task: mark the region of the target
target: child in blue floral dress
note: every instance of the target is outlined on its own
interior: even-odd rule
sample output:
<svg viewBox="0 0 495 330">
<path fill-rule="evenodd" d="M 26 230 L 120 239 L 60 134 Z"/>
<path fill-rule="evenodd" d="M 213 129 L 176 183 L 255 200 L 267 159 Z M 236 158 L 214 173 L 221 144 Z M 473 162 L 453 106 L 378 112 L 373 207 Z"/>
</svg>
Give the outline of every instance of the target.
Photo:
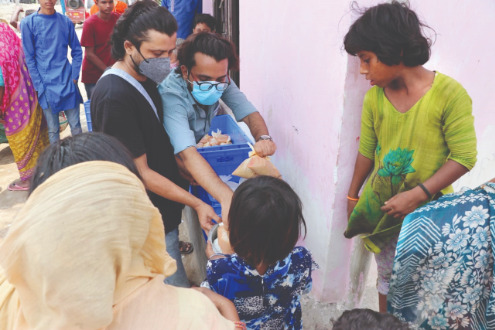
<svg viewBox="0 0 495 330">
<path fill-rule="evenodd" d="M 350 238 L 360 234 L 367 248 L 375 254 L 378 270 L 378 285 L 380 311 L 385 312 L 388 289 L 397 239 L 404 217 L 421 205 L 446 193 L 452 192 L 451 184 L 473 167 L 476 161 L 476 139 L 471 99 L 461 84 L 444 74 L 426 69 L 423 65 L 429 60 L 431 42 L 421 32 L 425 26 L 405 3 L 394 1 L 369 8 L 350 28 L 344 40 L 345 51 L 360 58 L 360 71 L 373 86 L 364 97 L 359 151 L 351 184 L 347 195 L 349 220 L 345 237 Z M 367 177 L 368 179 L 359 198 L 359 192 Z"/>
<path fill-rule="evenodd" d="M 295 247 L 300 235 L 302 225 L 306 228 L 301 203 L 297 195 L 288 184 L 281 180 L 272 177 L 260 176 L 246 181 L 239 186 L 234 194 L 229 213 L 229 239 L 235 253 L 231 255 L 223 255 L 213 254 L 210 243 L 206 253 L 210 259 L 207 265 L 207 285 L 214 291 L 233 301 L 242 321 L 246 323 L 248 329 L 301 329 L 302 325 L 300 296 L 311 291 L 312 281 L 311 275 L 316 266 L 309 251 L 303 247 Z"/>
</svg>

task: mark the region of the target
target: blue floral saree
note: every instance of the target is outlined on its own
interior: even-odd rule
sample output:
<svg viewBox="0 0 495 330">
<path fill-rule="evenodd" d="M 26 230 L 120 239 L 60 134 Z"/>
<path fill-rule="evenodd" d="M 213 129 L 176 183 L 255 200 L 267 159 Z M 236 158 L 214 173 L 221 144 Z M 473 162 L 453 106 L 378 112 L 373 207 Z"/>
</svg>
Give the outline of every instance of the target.
<svg viewBox="0 0 495 330">
<path fill-rule="evenodd" d="M 413 329 L 495 329 L 495 293 L 492 288 L 494 266 L 493 259 L 495 227 L 495 183 L 487 183 L 480 187 L 446 195 L 421 207 L 405 218 L 398 242 L 388 298 L 388 312 L 409 323 Z"/>
</svg>

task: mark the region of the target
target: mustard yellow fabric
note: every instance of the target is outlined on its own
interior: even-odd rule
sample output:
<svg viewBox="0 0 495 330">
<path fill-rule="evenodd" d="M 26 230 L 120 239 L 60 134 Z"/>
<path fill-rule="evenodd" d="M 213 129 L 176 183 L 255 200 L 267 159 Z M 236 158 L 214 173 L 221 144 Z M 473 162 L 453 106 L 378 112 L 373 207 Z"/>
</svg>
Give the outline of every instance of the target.
<svg viewBox="0 0 495 330">
<path fill-rule="evenodd" d="M 402 220 L 388 216 L 379 209 L 386 201 L 398 193 L 409 190 L 429 179 L 449 158 L 471 170 L 476 161 L 476 139 L 471 99 L 464 88 L 456 80 L 437 72 L 432 87 L 411 109 L 404 113 L 397 111 L 384 94 L 384 89 L 376 86 L 369 90 L 364 98 L 359 152 L 368 159 L 374 160 L 374 168 L 364 188 L 360 199 L 350 217 L 345 236 L 352 237 L 362 233 L 367 248 L 373 252 L 378 253 L 389 238 L 398 234 L 402 224 Z M 453 192 L 450 186 L 441 191 L 445 193 Z"/>
<path fill-rule="evenodd" d="M 48 179 L 33 192 L 17 216 L 0 247 L 0 329 L 187 329 L 191 325 L 199 329 L 206 329 L 202 324 L 213 325 L 221 329 L 234 328 L 234 324 L 224 319 L 210 301 L 203 295 L 190 289 L 177 289 L 164 284 L 164 277 L 173 274 L 176 269 L 175 261 L 166 253 L 164 230 L 159 211 L 152 205 L 140 180 L 123 166 L 111 162 L 93 161 L 72 166 L 58 172 Z"/>
</svg>

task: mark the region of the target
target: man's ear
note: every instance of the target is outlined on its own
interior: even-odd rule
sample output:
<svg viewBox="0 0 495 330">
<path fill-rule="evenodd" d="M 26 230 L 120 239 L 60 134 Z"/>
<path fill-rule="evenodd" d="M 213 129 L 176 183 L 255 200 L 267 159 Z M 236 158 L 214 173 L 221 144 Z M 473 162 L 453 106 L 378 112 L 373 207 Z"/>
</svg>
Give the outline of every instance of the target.
<svg viewBox="0 0 495 330">
<path fill-rule="evenodd" d="M 130 55 L 131 55 L 135 48 L 134 44 L 127 40 L 125 40 L 124 43 L 124 48 L 127 54 Z"/>
<path fill-rule="evenodd" d="M 182 65 L 180 66 L 183 79 L 186 80 L 188 77 L 188 70 L 186 66 L 184 65 Z"/>
</svg>

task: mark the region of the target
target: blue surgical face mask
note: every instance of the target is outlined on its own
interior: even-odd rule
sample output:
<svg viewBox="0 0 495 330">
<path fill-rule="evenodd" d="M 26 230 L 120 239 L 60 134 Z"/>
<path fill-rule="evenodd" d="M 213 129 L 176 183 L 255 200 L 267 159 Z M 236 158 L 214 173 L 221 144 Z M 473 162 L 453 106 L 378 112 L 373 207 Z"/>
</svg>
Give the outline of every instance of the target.
<svg viewBox="0 0 495 330">
<path fill-rule="evenodd" d="M 208 90 L 201 90 L 200 87 L 196 81 L 192 82 L 193 86 L 191 93 L 197 102 L 203 105 L 211 105 L 215 104 L 219 100 L 223 93 L 223 91 L 219 91 L 213 86 Z M 208 81 L 204 83 L 210 83 L 215 84 L 218 82 L 214 81 Z"/>
</svg>

